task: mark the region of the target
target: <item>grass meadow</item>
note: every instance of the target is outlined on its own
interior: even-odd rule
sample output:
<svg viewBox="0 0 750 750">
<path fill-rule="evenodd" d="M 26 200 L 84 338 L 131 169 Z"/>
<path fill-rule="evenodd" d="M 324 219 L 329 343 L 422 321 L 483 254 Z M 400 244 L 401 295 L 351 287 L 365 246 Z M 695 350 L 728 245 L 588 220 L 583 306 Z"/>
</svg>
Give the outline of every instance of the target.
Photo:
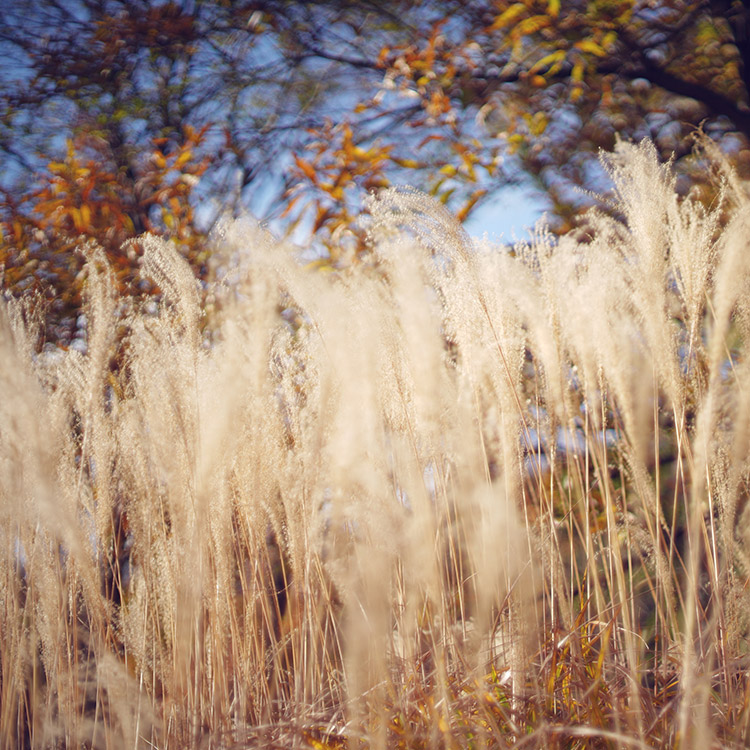
<svg viewBox="0 0 750 750">
<path fill-rule="evenodd" d="M 578 231 L 556 239 L 541 231 L 512 250 L 469 238 L 443 207 L 416 191 L 391 188 L 370 199 L 370 251 L 359 262 L 328 273 L 301 265 L 290 249 L 250 221 L 226 221 L 214 236 L 215 282 L 201 290 L 179 253 L 158 238 L 143 238 L 142 273 L 162 289 L 158 305 L 136 306 L 116 298 L 107 261 L 95 247 L 87 252 L 86 347 L 39 352 L 40 313 L 31 302 L 4 300 L 0 314 L 0 748 L 275 748 L 356 749 L 742 747 L 750 743 L 750 683 L 747 638 L 750 621 L 750 196 L 708 141 L 697 156 L 712 176 L 716 197 L 709 207 L 676 191 L 676 178 L 646 141 L 603 157 L 616 188 L 612 212 L 592 212 Z"/>
</svg>

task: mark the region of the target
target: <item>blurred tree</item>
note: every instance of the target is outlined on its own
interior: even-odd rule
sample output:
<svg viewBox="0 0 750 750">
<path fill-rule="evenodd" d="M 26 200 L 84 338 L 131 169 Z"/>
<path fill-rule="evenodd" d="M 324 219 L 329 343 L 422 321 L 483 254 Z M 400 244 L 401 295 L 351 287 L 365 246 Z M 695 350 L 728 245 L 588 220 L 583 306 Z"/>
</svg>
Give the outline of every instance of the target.
<svg viewBox="0 0 750 750">
<path fill-rule="evenodd" d="M 77 259 L 72 250 L 81 235 L 95 238 L 119 264 L 123 290 L 131 292 L 137 259 L 120 250 L 121 239 L 149 229 L 178 239 L 200 275 L 207 271 L 203 237 L 220 211 L 246 209 L 299 231 L 313 231 L 338 263 L 338 253 L 364 248 L 363 230 L 354 223 L 364 191 L 400 181 L 430 191 L 464 218 L 492 191 L 528 173 L 546 193 L 559 231 L 568 228 L 589 197 L 572 189 L 604 186 L 594 155 L 617 137 L 653 137 L 665 157 L 675 152 L 686 189 L 700 181 L 700 166 L 691 156 L 691 133 L 700 122 L 747 176 L 750 172 L 748 85 L 750 11 L 747 0 L 376 0 L 307 2 L 303 0 L 15 0 L 0 7 L 0 182 L 4 286 L 15 294 L 34 286 L 44 288 L 62 325 L 50 338 L 65 340 L 77 303 Z"/>
<path fill-rule="evenodd" d="M 92 240 L 106 251 L 121 294 L 136 296 L 156 291 L 138 278 L 138 244 L 126 241 L 145 231 L 169 235 L 201 276 L 205 276 L 206 250 L 203 235 L 195 229 L 190 195 L 194 186 L 208 164 L 206 158 L 199 161 L 193 156 L 204 136 L 186 124 L 181 142 L 173 143 L 168 155 L 161 150 L 164 139 L 155 139 L 150 150 L 142 154 L 134 181 L 117 163 L 107 142 L 80 132 L 67 142 L 67 152 L 63 161 L 47 163 L 47 170 L 38 182 L 17 200 L 8 192 L 5 198 L 6 219 L 0 244 L 0 267 L 4 287 L 18 294 L 35 287 L 47 299 L 45 341 L 67 343 L 77 334 L 74 325 L 81 303 L 83 254 L 77 251 L 81 245 Z"/>
<path fill-rule="evenodd" d="M 386 38 L 375 63 L 384 75 L 375 93 L 361 98 L 340 133 L 355 132 L 359 153 L 342 143 L 324 150 L 314 144 L 312 163 L 298 170 L 301 186 L 314 195 L 316 223 L 338 204 L 340 180 L 322 184 L 317 171 L 335 153 L 340 172 L 357 183 L 357 173 L 347 165 L 361 163 L 360 151 L 379 135 L 379 152 L 386 150 L 391 161 L 386 175 L 393 177 L 392 163 L 410 170 L 422 168 L 431 192 L 453 203 L 463 218 L 485 194 L 521 172 L 531 176 L 549 199 L 555 229 L 565 231 L 592 199 L 581 189 L 601 189 L 607 184 L 596 158 L 599 148 L 610 149 L 618 135 L 630 139 L 653 138 L 665 159 L 675 156 L 681 176 L 680 189 L 706 189 L 705 200 L 711 199 L 702 173 L 706 167 L 692 157 L 693 136 L 700 123 L 746 176 L 750 177 L 748 82 L 750 73 L 750 2 L 746 0 L 497 0 L 443 0 L 437 3 L 414 3 L 409 18 L 411 33 L 403 42 L 395 35 Z M 336 143 L 326 132 L 319 134 L 323 142 Z"/>
<path fill-rule="evenodd" d="M 281 213 L 282 199 L 295 179 L 289 170 L 292 152 L 311 140 L 307 128 L 322 127 L 325 115 L 347 110 L 354 80 L 350 68 L 356 60 L 330 60 L 300 46 L 299 33 L 341 33 L 349 14 L 346 3 L 290 4 L 283 16 L 266 14 L 250 2 L 115 0 L 15 0 L 0 7 L 0 228 L 0 274 L 6 292 L 17 294 L 38 288 L 49 299 L 47 339 L 67 344 L 75 335 L 75 321 L 80 300 L 80 257 L 74 250 L 84 239 L 94 239 L 110 254 L 125 294 L 149 292 L 134 284 L 138 263 L 137 245 L 122 250 L 122 241 L 149 229 L 177 240 L 201 277 L 206 275 L 205 236 L 221 211 L 249 209 L 261 215 L 267 205 Z M 377 19 L 389 18 L 385 3 Z M 352 13 L 363 16 L 359 6 Z"/>
</svg>

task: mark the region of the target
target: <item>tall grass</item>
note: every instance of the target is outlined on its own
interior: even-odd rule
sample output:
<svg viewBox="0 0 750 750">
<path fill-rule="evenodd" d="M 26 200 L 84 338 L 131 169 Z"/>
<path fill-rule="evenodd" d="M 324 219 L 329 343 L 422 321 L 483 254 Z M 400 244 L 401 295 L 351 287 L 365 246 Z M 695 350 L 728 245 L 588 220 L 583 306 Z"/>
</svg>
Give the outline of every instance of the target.
<svg viewBox="0 0 750 750">
<path fill-rule="evenodd" d="M 158 307 L 130 309 L 114 295 L 110 270 L 99 250 L 88 248 L 87 350 L 39 351 L 34 305 L 5 301 L 0 314 L 0 747 L 224 747 L 407 748 L 744 746 L 750 739 L 747 645 L 750 566 L 750 361 L 744 354 L 750 332 L 750 203 L 745 187 L 705 142 L 700 157 L 715 174 L 718 198 L 710 208 L 677 195 L 671 172 L 645 143 L 621 146 L 605 159 L 616 187 L 616 215 L 592 214 L 579 232 L 555 240 L 543 232 L 511 251 L 470 239 L 442 207 L 412 190 L 386 190 L 370 202 L 371 255 L 360 264 L 328 275 L 299 266 L 288 249 L 248 222 L 227 222 L 216 235 L 216 279 L 203 300 L 189 269 L 168 243 L 145 237 L 142 273 L 162 290 Z"/>
</svg>

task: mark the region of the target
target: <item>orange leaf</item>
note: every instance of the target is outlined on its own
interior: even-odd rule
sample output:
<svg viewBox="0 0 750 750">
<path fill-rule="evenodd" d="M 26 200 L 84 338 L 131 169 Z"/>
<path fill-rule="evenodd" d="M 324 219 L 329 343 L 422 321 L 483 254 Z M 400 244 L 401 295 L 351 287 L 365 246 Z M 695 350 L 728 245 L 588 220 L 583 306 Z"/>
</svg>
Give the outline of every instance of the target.
<svg viewBox="0 0 750 750">
<path fill-rule="evenodd" d="M 480 189 L 475 191 L 474 191 L 462 208 L 459 211 L 456 216 L 458 221 L 463 222 L 479 200 L 482 197 L 488 192 L 484 189 Z"/>
<path fill-rule="evenodd" d="M 291 212 L 296 203 L 298 202 L 301 197 L 301 193 L 297 193 L 287 204 L 280 216 L 282 219 L 287 217 Z"/>
<path fill-rule="evenodd" d="M 434 134 L 426 137 L 417 145 L 417 149 L 421 149 L 425 145 L 430 142 L 434 140 L 445 140 L 445 136 Z"/>
<path fill-rule="evenodd" d="M 322 206 L 319 206 L 313 228 L 313 232 L 317 232 L 323 225 L 325 223 L 331 218 L 332 214 L 331 210 Z"/>
<path fill-rule="evenodd" d="M 292 155 L 297 166 L 312 183 L 317 184 L 317 175 L 315 169 L 309 162 L 294 154 Z"/>
</svg>

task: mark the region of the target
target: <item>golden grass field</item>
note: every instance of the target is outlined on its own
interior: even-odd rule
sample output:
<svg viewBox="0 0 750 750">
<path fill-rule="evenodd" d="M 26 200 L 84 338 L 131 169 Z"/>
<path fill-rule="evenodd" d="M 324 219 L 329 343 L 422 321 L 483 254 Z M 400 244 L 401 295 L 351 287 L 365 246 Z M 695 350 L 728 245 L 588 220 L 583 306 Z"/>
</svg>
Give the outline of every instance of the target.
<svg viewBox="0 0 750 750">
<path fill-rule="evenodd" d="M 159 306 L 138 308 L 117 299 L 102 251 L 88 248 L 85 350 L 38 351 L 39 314 L 30 302 L 4 301 L 0 318 L 0 748 L 418 748 L 743 747 L 750 743 L 750 689 L 747 641 L 750 610 L 750 358 L 750 199 L 745 186 L 706 142 L 699 157 L 714 176 L 716 199 L 708 209 L 691 196 L 679 197 L 669 165 L 658 164 L 653 146 L 620 144 L 605 160 L 616 187 L 616 217 L 592 212 L 583 228 L 557 239 L 542 232 L 511 250 L 470 238 L 442 207 L 415 190 L 384 190 L 369 203 L 370 253 L 360 262 L 329 273 L 301 266 L 290 249 L 250 221 L 226 222 L 215 236 L 215 282 L 202 291 L 178 253 L 162 240 L 146 237 L 142 271 L 162 289 Z"/>
</svg>

